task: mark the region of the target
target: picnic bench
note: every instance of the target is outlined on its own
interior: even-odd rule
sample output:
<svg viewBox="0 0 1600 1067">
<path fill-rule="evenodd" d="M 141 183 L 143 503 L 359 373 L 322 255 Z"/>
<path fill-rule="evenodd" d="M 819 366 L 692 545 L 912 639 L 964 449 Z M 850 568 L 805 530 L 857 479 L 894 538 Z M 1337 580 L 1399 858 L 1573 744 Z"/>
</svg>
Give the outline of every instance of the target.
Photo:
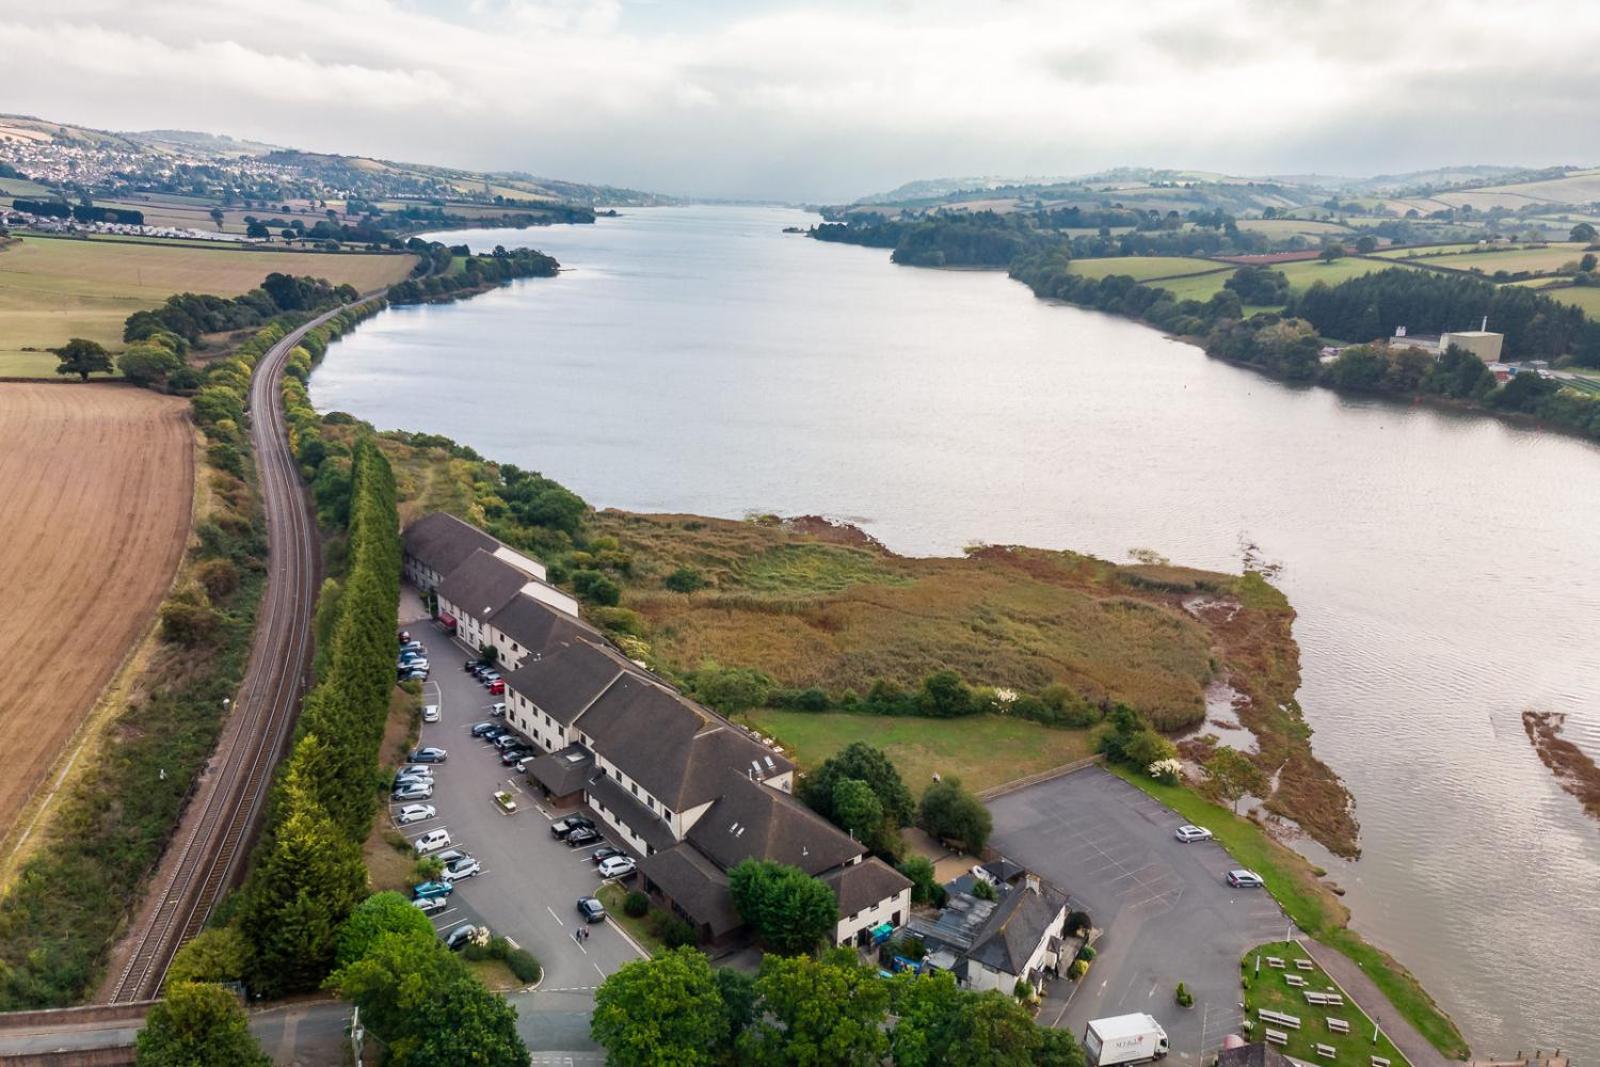
<svg viewBox="0 0 1600 1067">
<path fill-rule="evenodd" d="M 1337 1057 L 1337 1051 L 1335 1046 L 1319 1043 L 1314 1046 L 1317 1055 L 1332 1059 Z"/>
<path fill-rule="evenodd" d="M 1286 973 L 1284 979 L 1287 984 L 1291 986 L 1303 988 L 1307 985 L 1306 980 L 1297 974 L 1290 973 Z"/>
<path fill-rule="evenodd" d="M 1298 970 L 1305 971 L 1310 971 L 1314 970 L 1314 964 L 1309 959 L 1295 959 L 1293 962 Z"/>
<path fill-rule="evenodd" d="M 1270 1044 L 1286 1046 L 1288 1041 L 1288 1035 L 1282 1031 L 1270 1028 L 1265 1028 L 1264 1033 L 1265 1041 Z"/>
<path fill-rule="evenodd" d="M 1350 1033 L 1350 1026 L 1347 1020 L 1331 1017 L 1327 1017 L 1325 1021 L 1329 1030 L 1336 1033 L 1346 1034 Z"/>
<path fill-rule="evenodd" d="M 1267 1009 L 1259 1009 L 1258 1014 L 1263 1023 L 1269 1023 L 1290 1029 L 1298 1030 L 1301 1026 L 1301 1021 L 1299 1017 Z"/>
<path fill-rule="evenodd" d="M 1281 958 L 1268 956 L 1265 961 L 1270 968 L 1285 969 L 1285 961 Z"/>
<path fill-rule="evenodd" d="M 1370 1059 L 1370 1067 L 1390 1067 L 1390 1060 L 1384 1057 L 1372 1056 Z"/>
</svg>

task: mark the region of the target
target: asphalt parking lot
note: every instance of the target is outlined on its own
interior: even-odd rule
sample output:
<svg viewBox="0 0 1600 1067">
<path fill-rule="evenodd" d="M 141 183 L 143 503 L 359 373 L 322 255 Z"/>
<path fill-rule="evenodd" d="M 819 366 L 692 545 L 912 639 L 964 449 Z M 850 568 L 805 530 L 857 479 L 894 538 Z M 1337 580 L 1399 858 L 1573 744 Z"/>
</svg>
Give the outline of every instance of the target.
<svg viewBox="0 0 1600 1067">
<path fill-rule="evenodd" d="M 485 925 L 536 955 L 545 971 L 536 991 L 514 998 L 524 1019 L 520 1029 L 536 1048 L 592 1049 L 587 1039 L 587 1019 L 598 983 L 623 964 L 643 955 L 610 921 L 589 925 L 590 937 L 581 943 L 572 936 L 581 925 L 575 902 L 602 885 L 589 854 L 606 841 L 574 850 L 551 834 L 549 823 L 564 813 L 544 808 L 536 790 L 500 762 L 500 753 L 490 744 L 469 735 L 472 724 L 489 719 L 489 706 L 498 700 L 461 668 L 467 654 L 446 635 L 425 620 L 406 624 L 413 637 L 426 643 L 432 669 L 424 690 L 424 702 L 440 706 L 441 722 L 422 724 L 419 745 L 446 748 L 448 760 L 435 766 L 433 804 L 438 817 L 398 828 L 410 840 L 436 828 L 449 831 L 452 848 L 463 849 L 481 861 L 481 874 L 458 881 L 447 909 L 432 916 L 434 926 L 444 934 L 464 923 Z M 508 789 L 517 800 L 518 812 L 507 816 L 493 803 L 493 792 Z"/>
<path fill-rule="evenodd" d="M 1088 1020 L 1132 1012 L 1149 1012 L 1167 1029 L 1172 1050 L 1168 1061 L 1198 1066 L 1241 1021 L 1238 959 L 1252 945 L 1286 936 L 1287 919 L 1265 890 L 1234 890 L 1223 881 L 1227 871 L 1237 865 L 1215 842 L 1179 843 L 1172 832 L 1186 821 L 1133 786 L 1096 766 L 1000 797 L 988 804 L 994 818 L 993 847 L 1064 889 L 1102 932 L 1091 971 L 1058 1020 L 1040 1019 L 1082 1034 Z M 1181 979 L 1195 996 L 1195 1006 L 1186 1010 L 1175 1005 L 1175 987 Z"/>
</svg>

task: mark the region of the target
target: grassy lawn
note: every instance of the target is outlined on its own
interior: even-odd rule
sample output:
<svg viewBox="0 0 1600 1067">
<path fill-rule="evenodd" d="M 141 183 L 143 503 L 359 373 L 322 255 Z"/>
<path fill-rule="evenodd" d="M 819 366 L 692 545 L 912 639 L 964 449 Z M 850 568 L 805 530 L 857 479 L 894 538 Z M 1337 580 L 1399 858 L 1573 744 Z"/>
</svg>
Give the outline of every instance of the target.
<svg viewBox="0 0 1600 1067">
<path fill-rule="evenodd" d="M 1234 274 L 1237 268 L 1231 268 L 1221 271 L 1154 282 L 1153 286 L 1169 291 L 1177 301 L 1190 300 L 1205 301 L 1224 289 L 1225 284 Z"/>
<path fill-rule="evenodd" d="M 814 767 L 851 742 L 865 741 L 885 750 L 914 794 L 919 794 L 937 772 L 944 776 L 957 775 L 968 788 L 978 791 L 1094 754 L 1094 731 L 1051 728 L 1023 720 L 992 716 L 946 719 L 883 716 L 837 712 L 817 713 L 762 708 L 746 714 L 751 727 L 776 738 L 802 767 Z"/>
<path fill-rule="evenodd" d="M 1227 265 L 1200 258 L 1175 256 L 1127 256 L 1073 260 L 1070 268 L 1073 273 L 1096 279 L 1114 275 L 1128 275 L 1140 281 L 1154 278 L 1194 274 L 1218 269 Z"/>
<path fill-rule="evenodd" d="M 1572 242 L 1551 243 L 1548 247 L 1481 252 L 1466 251 L 1440 256 L 1431 256 L 1426 259 L 1427 264 L 1466 270 L 1477 269 L 1488 275 L 1500 270 L 1515 272 L 1520 271 L 1554 272 L 1569 264 L 1576 264 L 1584 254 L 1585 244 Z"/>
<path fill-rule="evenodd" d="M 607 910 L 607 920 L 616 924 L 627 932 L 640 947 L 653 956 L 665 950 L 665 946 L 656 933 L 656 922 L 664 913 L 654 907 L 643 918 L 635 918 L 626 914 L 623 906 L 628 890 L 619 884 L 612 882 L 602 886 L 596 895 Z"/>
<path fill-rule="evenodd" d="M 504 961 L 495 959 L 463 960 L 468 967 L 490 991 L 507 991 L 521 988 L 524 984 L 513 973 Z"/>
<path fill-rule="evenodd" d="M 1238 221 L 1238 228 L 1245 231 L 1262 233 L 1276 240 L 1282 240 L 1299 234 L 1316 241 L 1325 236 L 1351 233 L 1351 227 L 1334 222 L 1300 219 L 1278 218 L 1274 219 L 1244 219 Z"/>
<path fill-rule="evenodd" d="M 1469 242 L 1463 243 L 1454 243 L 1379 250 L 1372 255 L 1388 259 L 1402 259 L 1420 257 L 1432 257 L 1440 255 L 1466 252 L 1478 247 L 1476 243 Z"/>
<path fill-rule="evenodd" d="M 12 366 L 37 366 L 36 356 L 21 349 L 54 347 L 75 336 L 95 340 L 112 349 L 121 349 L 123 320 L 136 310 L 158 306 L 170 295 L 186 291 L 235 296 L 257 286 L 266 275 L 275 271 L 328 278 L 333 283 L 348 282 L 363 290 L 406 277 L 415 259 L 409 256 L 247 251 L 239 248 L 24 237 L 0 249 L 0 361 L 17 356 L 31 357 Z M 53 358 L 41 374 L 52 376 Z"/>
<path fill-rule="evenodd" d="M 1373 1023 L 1347 994 L 1343 1006 L 1327 1007 L 1308 1002 L 1302 989 L 1291 985 L 1285 980 L 1290 974 L 1305 979 L 1306 988 L 1320 993 L 1338 989 L 1336 985 L 1295 942 L 1275 942 L 1259 946 L 1244 955 L 1241 968 L 1248 986 L 1245 991 L 1246 1017 L 1257 1024 L 1251 1035 L 1258 1040 L 1267 1026 L 1287 1034 L 1288 1043 L 1279 1050 L 1306 1063 L 1331 1064 L 1340 1067 L 1368 1067 L 1372 1056 L 1388 1059 L 1393 1067 L 1401 1067 L 1409 1062 L 1381 1031 L 1375 1044 Z M 1302 1026 L 1297 1030 L 1261 1021 L 1256 1013 L 1264 1009 L 1299 1017 Z M 1325 1021 L 1330 1018 L 1349 1023 L 1349 1034 L 1339 1034 L 1330 1029 Z M 1316 1052 L 1316 1044 L 1330 1045 L 1338 1051 L 1332 1059 Z M 1294 965 L 1297 959 L 1312 962 L 1312 970 L 1300 970 Z M 1266 962 L 1269 957 L 1282 960 L 1284 969 L 1273 968 Z"/>
<path fill-rule="evenodd" d="M 1570 287 L 1546 292 L 1541 294 L 1554 300 L 1581 308 L 1591 318 L 1600 319 L 1600 288 L 1592 287 Z"/>
<path fill-rule="evenodd" d="M 1302 291 L 1321 281 L 1331 286 L 1367 274 L 1393 267 L 1407 268 L 1407 264 L 1399 262 L 1388 264 L 1360 258 L 1346 257 L 1327 264 L 1319 260 L 1307 260 L 1279 265 L 1274 268 L 1285 274 L 1292 289 Z"/>
<path fill-rule="evenodd" d="M 1310 864 L 1299 854 L 1272 840 L 1256 825 L 1182 787 L 1167 786 L 1115 766 L 1112 770 L 1195 824 L 1207 827 L 1238 862 L 1262 875 L 1267 888 L 1301 930 L 1358 963 L 1390 1001 L 1391 1005 L 1446 1057 L 1463 1060 L 1468 1053 L 1467 1044 L 1451 1020 L 1438 1007 L 1426 991 L 1402 965 L 1348 928 L 1349 911 L 1319 879 Z"/>
</svg>

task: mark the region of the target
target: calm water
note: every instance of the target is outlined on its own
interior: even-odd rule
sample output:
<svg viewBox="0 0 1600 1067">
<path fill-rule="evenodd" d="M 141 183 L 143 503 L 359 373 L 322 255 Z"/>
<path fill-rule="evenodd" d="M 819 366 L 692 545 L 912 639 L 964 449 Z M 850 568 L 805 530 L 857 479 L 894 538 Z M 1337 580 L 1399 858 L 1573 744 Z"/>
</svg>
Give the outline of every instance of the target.
<svg viewBox="0 0 1600 1067">
<path fill-rule="evenodd" d="M 1560 1045 L 1593 1064 L 1600 1048 L 1600 832 L 1539 764 L 1518 723 L 1525 706 L 1569 712 L 1568 735 L 1600 752 L 1599 448 L 1484 420 L 1346 399 L 1275 384 L 1126 321 L 1042 303 L 1002 275 L 893 268 L 885 252 L 817 243 L 779 232 L 810 217 L 777 209 L 644 209 L 593 226 L 444 235 L 449 243 L 534 243 L 571 268 L 557 279 L 526 281 L 458 305 L 388 310 L 337 346 L 311 382 L 317 407 L 350 411 L 381 426 L 443 432 L 492 456 L 546 472 L 598 505 L 736 516 L 755 511 L 847 517 L 905 554 L 953 553 L 974 540 L 1077 548 L 1118 560 L 1142 546 L 1196 566 L 1237 569 L 1244 539 L 1284 566 L 1282 583 L 1298 609 L 1305 706 L 1319 752 L 1355 791 L 1366 853 L 1357 864 L 1324 861 L 1345 888 L 1359 929 L 1410 965 L 1456 1018 L 1478 1054 Z"/>
</svg>

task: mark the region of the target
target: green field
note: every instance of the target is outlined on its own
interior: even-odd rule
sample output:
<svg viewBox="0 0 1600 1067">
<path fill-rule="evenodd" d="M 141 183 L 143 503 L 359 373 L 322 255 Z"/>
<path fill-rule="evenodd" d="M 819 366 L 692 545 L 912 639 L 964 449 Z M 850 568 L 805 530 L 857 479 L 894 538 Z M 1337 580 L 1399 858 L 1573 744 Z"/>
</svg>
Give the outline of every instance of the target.
<svg viewBox="0 0 1600 1067">
<path fill-rule="evenodd" d="M 1327 264 L 1319 260 L 1308 260 L 1276 265 L 1273 269 L 1281 271 L 1288 279 L 1292 289 L 1302 291 L 1319 281 L 1334 285 L 1367 274 L 1393 267 L 1408 267 L 1406 263 L 1388 263 L 1353 257 L 1346 257 Z"/>
<path fill-rule="evenodd" d="M 1467 252 L 1479 247 L 1474 243 L 1459 243 L 1438 244 L 1379 250 L 1371 255 L 1387 259 L 1430 258 L 1440 255 Z"/>
<path fill-rule="evenodd" d="M 1558 289 L 1551 289 L 1541 294 L 1557 301 L 1581 308 L 1592 318 L 1600 320 L 1600 287 L 1566 287 Z"/>
<path fill-rule="evenodd" d="M 1279 218 L 1275 219 L 1241 219 L 1237 224 L 1239 229 L 1263 234 L 1275 240 L 1285 240 L 1296 235 L 1301 235 L 1313 240 L 1319 240 L 1324 237 L 1351 233 L 1351 227 L 1333 222 L 1300 219 Z"/>
<path fill-rule="evenodd" d="M 37 372 L 41 358 L 47 360 L 46 375 L 53 371 L 54 360 L 24 349 L 41 350 L 62 344 L 71 337 L 83 337 L 120 349 L 123 323 L 131 312 L 160 305 L 168 296 L 185 291 L 231 296 L 246 292 L 274 271 L 322 277 L 366 290 L 406 277 L 415 261 L 413 256 L 249 251 L 230 247 L 198 247 L 194 245 L 24 237 L 0 248 L 0 375 Z"/>
<path fill-rule="evenodd" d="M 1073 260 L 1070 268 L 1073 273 L 1097 279 L 1113 275 L 1129 275 L 1137 281 L 1194 274 L 1228 267 L 1215 261 L 1191 257 L 1145 256 L 1115 257 Z"/>
<path fill-rule="evenodd" d="M 1327 1007 L 1308 1002 L 1302 990 L 1285 980 L 1292 975 L 1305 980 L 1307 988 L 1318 993 L 1338 990 L 1337 986 L 1296 942 L 1276 942 L 1258 946 L 1243 956 L 1242 975 L 1248 986 L 1245 991 L 1246 1018 L 1256 1024 L 1249 1036 L 1258 1041 L 1267 1027 L 1286 1033 L 1289 1042 L 1279 1050 L 1305 1063 L 1329 1064 L 1339 1067 L 1368 1067 L 1372 1056 L 1388 1059 L 1392 1067 L 1404 1067 L 1409 1063 L 1382 1031 L 1374 1043 L 1374 1026 L 1366 1014 L 1345 994 L 1343 1006 Z M 1297 1017 L 1301 1023 L 1299 1030 L 1260 1020 L 1257 1014 L 1262 1008 Z M 1349 1033 L 1336 1033 L 1326 1024 L 1329 1018 L 1347 1022 Z M 1319 1054 L 1314 1046 L 1320 1043 L 1338 1050 L 1333 1059 Z M 1301 970 L 1295 966 L 1296 959 L 1312 962 L 1312 970 Z M 1281 970 L 1268 965 L 1267 958 L 1276 958 L 1285 965 Z"/>
<path fill-rule="evenodd" d="M 987 715 L 955 719 L 883 716 L 840 712 L 818 713 L 761 708 L 745 715 L 750 726 L 776 739 L 802 768 L 813 768 L 851 742 L 864 741 L 885 750 L 914 794 L 920 795 L 936 771 L 946 778 L 956 774 L 969 789 L 980 790 L 1093 755 L 1095 731 L 1052 728 L 1018 719 Z"/>
<path fill-rule="evenodd" d="M 1551 273 L 1578 262 L 1584 253 L 1585 243 L 1561 242 L 1542 248 L 1511 249 L 1486 252 L 1465 251 L 1452 254 L 1431 256 L 1422 261 L 1427 265 L 1464 270 L 1478 270 L 1488 275 L 1501 270 L 1514 272 L 1529 271 Z"/>
<path fill-rule="evenodd" d="M 1237 268 L 1231 268 L 1226 270 L 1150 283 L 1171 293 L 1176 300 L 1192 300 L 1206 301 L 1222 290 Z"/>
</svg>

